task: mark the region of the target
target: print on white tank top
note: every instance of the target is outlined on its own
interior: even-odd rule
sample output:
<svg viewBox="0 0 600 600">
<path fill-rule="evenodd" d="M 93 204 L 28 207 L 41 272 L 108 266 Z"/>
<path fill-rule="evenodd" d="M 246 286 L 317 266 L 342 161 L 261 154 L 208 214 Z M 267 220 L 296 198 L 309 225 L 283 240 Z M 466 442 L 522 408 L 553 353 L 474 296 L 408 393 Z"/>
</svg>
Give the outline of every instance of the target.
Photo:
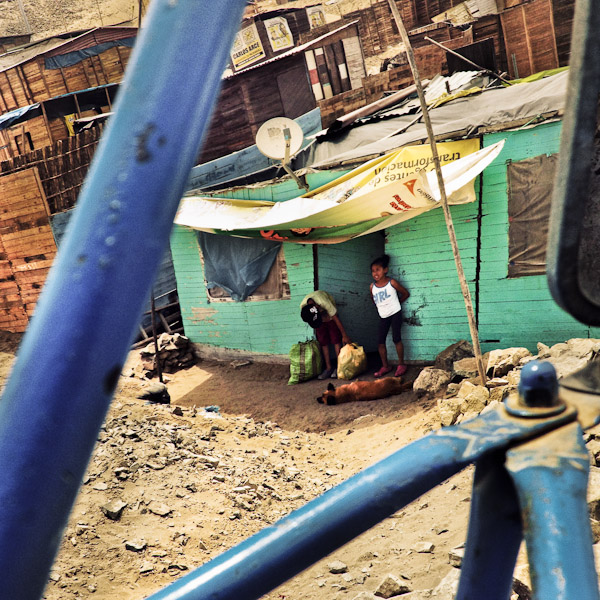
<svg viewBox="0 0 600 600">
<path fill-rule="evenodd" d="M 373 299 L 376 305 L 381 318 L 387 318 L 400 311 L 401 307 L 397 291 L 392 285 L 391 280 L 384 287 L 377 287 L 374 283 L 372 290 Z"/>
</svg>

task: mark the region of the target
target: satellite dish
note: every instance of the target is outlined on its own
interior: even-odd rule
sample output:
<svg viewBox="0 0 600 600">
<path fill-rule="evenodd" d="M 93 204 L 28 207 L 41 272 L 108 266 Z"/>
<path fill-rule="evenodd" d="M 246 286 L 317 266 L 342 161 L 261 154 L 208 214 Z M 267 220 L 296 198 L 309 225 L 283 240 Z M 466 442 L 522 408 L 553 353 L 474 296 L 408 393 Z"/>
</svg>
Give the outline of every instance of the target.
<svg viewBox="0 0 600 600">
<path fill-rule="evenodd" d="M 256 144 L 260 152 L 266 156 L 273 159 L 282 160 L 286 164 L 290 157 L 299 151 L 302 145 L 303 139 L 303 133 L 301 128 L 294 120 L 284 117 L 277 117 L 264 122 L 256 133 Z"/>
</svg>

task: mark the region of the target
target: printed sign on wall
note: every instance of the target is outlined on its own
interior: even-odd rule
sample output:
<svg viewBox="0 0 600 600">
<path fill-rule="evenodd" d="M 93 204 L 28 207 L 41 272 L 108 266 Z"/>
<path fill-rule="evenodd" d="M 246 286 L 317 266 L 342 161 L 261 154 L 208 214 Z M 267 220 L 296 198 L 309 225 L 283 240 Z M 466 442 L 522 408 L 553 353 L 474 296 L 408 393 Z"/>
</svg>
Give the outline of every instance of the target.
<svg viewBox="0 0 600 600">
<path fill-rule="evenodd" d="M 241 69 L 266 57 L 257 29 L 255 23 L 243 29 L 236 35 L 231 53 L 232 62 L 235 70 Z"/>
<path fill-rule="evenodd" d="M 310 28 L 313 29 L 320 27 L 326 24 L 325 15 L 322 6 L 317 6 L 313 7 L 306 7 L 306 13 L 310 24 Z"/>
<path fill-rule="evenodd" d="M 293 36 L 286 19 L 282 17 L 278 17 L 266 20 L 265 19 L 264 23 L 273 52 L 277 52 L 294 46 Z"/>
</svg>

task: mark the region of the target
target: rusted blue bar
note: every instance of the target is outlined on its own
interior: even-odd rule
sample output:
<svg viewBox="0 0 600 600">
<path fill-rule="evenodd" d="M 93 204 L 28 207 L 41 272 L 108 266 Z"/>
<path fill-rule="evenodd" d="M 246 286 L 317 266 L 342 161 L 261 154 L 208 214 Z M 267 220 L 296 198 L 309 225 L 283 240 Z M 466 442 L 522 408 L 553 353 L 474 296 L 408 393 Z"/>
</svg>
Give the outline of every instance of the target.
<svg viewBox="0 0 600 600">
<path fill-rule="evenodd" d="M 507 454 L 506 466 L 515 484 L 522 509 L 524 534 L 526 541 L 534 600 L 540 600 L 554 598 L 564 600 L 596 600 L 600 598 L 594 560 L 592 535 L 586 498 L 589 469 L 589 459 L 579 423 L 571 423 L 544 436 L 510 450 Z"/>
<path fill-rule="evenodd" d="M 99 145 L 67 233 L 36 308 L 35 315 L 19 349 L 17 359 L 0 404 L 0 598 L 27 600 L 40 598 L 72 506 L 160 260 L 167 245 L 174 215 L 209 121 L 231 46 L 245 5 L 244 0 L 153 0 L 120 88 L 114 114 Z"/>
</svg>

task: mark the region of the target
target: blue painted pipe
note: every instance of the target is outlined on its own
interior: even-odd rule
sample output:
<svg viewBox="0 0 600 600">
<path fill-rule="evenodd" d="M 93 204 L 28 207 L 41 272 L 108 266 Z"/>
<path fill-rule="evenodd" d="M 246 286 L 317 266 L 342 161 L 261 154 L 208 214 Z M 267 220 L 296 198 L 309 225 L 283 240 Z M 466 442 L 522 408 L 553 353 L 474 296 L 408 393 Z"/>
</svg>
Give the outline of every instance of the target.
<svg viewBox="0 0 600 600">
<path fill-rule="evenodd" d="M 589 458 L 578 423 L 572 423 L 552 432 L 541 438 L 510 450 L 507 454 L 507 467 L 515 483 L 522 509 L 524 533 L 528 555 L 533 595 L 534 600 L 558 599 L 563 600 L 596 600 L 600 598 L 594 560 L 592 535 L 586 498 L 589 468 Z"/>
<path fill-rule="evenodd" d="M 487 456 L 476 463 L 467 539 L 456 600 L 482 599 L 489 600 L 506 600 L 510 597 L 516 560 L 523 535 L 519 503 L 514 484 L 504 466 L 504 452 L 496 452 L 491 456 Z"/>
<path fill-rule="evenodd" d="M 153 0 L 144 29 L 140 33 L 117 98 L 115 112 L 99 145 L 66 236 L 37 305 L 0 404 L 0 598 L 26 600 L 40 598 L 72 506 L 166 244 L 176 209 L 208 124 L 228 56 L 245 4 L 244 0 Z"/>
</svg>

